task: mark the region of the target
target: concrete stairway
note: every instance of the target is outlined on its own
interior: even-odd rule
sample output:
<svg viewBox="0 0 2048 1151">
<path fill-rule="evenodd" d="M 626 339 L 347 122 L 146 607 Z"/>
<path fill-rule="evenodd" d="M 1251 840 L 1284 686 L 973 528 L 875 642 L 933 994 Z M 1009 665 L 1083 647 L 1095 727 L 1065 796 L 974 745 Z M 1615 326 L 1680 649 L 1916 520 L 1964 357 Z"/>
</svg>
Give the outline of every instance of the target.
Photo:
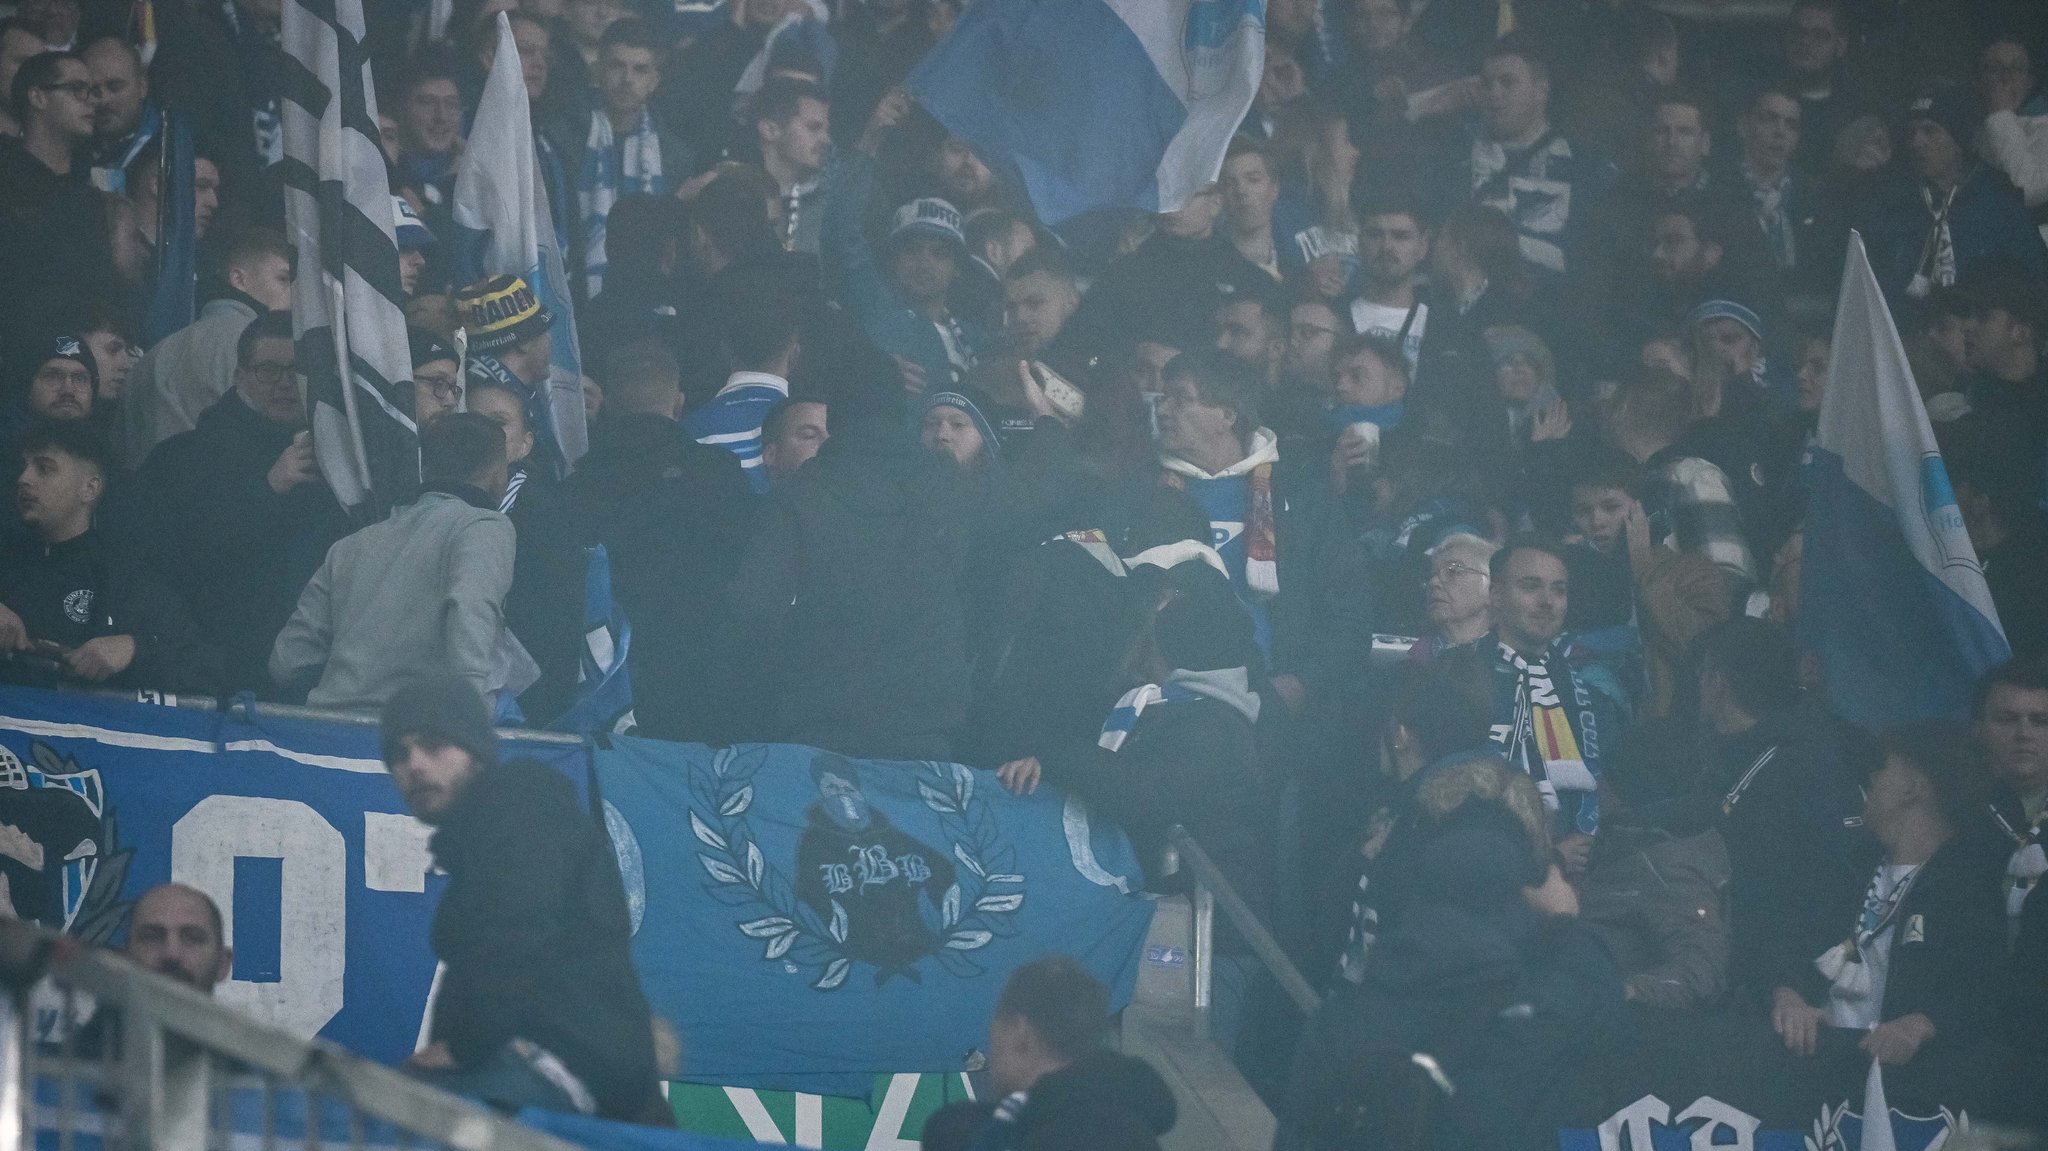
<svg viewBox="0 0 2048 1151">
<path fill-rule="evenodd" d="M 1121 1041 L 1123 1052 L 1149 1060 L 1172 1087 L 1179 1109 L 1178 1124 L 1163 1142 L 1168 1151 L 1271 1151 L 1275 1125 L 1273 1115 L 1220 1049 L 1207 1039 L 1201 1020 L 1193 1009 L 1192 910 L 1187 897 L 1175 896 L 1160 899 L 1148 938 L 1133 1004 L 1123 1014 Z"/>
</svg>

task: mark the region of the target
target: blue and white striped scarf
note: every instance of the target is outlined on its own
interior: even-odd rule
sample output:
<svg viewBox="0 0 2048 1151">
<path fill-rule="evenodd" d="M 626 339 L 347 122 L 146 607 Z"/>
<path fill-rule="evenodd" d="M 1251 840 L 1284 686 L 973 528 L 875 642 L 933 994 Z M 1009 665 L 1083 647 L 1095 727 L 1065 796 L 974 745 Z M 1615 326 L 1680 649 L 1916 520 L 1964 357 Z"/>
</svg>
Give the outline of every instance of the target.
<svg viewBox="0 0 2048 1151">
<path fill-rule="evenodd" d="M 588 296 L 595 297 L 601 291 L 604 272 L 608 263 L 605 246 L 607 216 L 622 193 L 661 194 L 669 189 L 664 178 L 661 144 L 650 111 L 644 107 L 632 131 L 621 140 L 617 139 L 609 116 L 603 109 L 593 110 L 578 182 L 578 198 L 583 227 L 585 273 Z"/>
<path fill-rule="evenodd" d="M 1119 751 L 1146 708 L 1158 703 L 1191 701 L 1200 698 L 1200 694 L 1180 685 L 1170 682 L 1164 685 L 1149 683 L 1133 689 L 1122 696 L 1107 718 L 1098 739 L 1098 746 L 1113 752 Z"/>
</svg>

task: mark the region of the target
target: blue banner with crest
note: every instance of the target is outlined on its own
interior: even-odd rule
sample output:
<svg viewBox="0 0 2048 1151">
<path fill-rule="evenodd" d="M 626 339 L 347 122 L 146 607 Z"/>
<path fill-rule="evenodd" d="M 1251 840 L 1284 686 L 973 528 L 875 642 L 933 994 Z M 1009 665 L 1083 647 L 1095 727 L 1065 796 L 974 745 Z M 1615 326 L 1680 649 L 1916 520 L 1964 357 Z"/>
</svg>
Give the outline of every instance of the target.
<svg viewBox="0 0 2048 1151">
<path fill-rule="evenodd" d="M 1011 970 L 1048 953 L 1072 954 L 1108 986 L 1116 1008 L 1129 1002 L 1151 913 L 1137 860 L 1121 829 L 1089 818 L 1085 806 L 1046 787 L 1023 799 L 1004 792 L 990 776 L 955 764 L 854 760 L 794 745 L 741 745 L 725 750 L 623 738 L 597 753 L 597 779 L 635 922 L 634 959 L 653 1008 L 676 1023 L 684 1042 L 684 1079 L 835 1094 L 864 1092 L 877 1072 L 975 1070 L 998 993 Z"/>
<path fill-rule="evenodd" d="M 208 893 L 219 904 L 235 959 L 231 979 L 216 988 L 216 998 L 304 1036 L 318 1034 L 375 1059 L 394 1063 L 414 1051 L 435 969 L 427 932 L 445 877 L 430 873 L 427 827 L 410 817 L 381 763 L 375 727 L 150 705 L 108 698 L 0 686 L 0 915 L 9 912 L 96 943 L 118 945 L 135 898 L 152 886 L 176 879 Z M 510 741 L 503 752 L 547 761 L 584 786 L 589 754 L 583 745 Z"/>
</svg>

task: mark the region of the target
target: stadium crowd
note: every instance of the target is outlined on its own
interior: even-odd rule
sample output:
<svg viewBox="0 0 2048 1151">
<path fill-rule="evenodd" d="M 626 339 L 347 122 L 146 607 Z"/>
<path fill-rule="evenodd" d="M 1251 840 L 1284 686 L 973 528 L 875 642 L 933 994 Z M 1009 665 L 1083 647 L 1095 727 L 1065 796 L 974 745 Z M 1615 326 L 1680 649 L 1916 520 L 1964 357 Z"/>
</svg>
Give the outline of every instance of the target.
<svg viewBox="0 0 2048 1151">
<path fill-rule="evenodd" d="M 386 398 L 419 425 L 420 490 L 376 523 L 346 514 L 315 459 L 290 312 L 296 252 L 283 236 L 280 0 L 21 0 L 0 26 L 0 436 L 19 476 L 0 533 L 0 673 L 15 683 L 112 685 L 377 711 L 411 675 L 446 668 L 512 723 L 588 717 L 590 549 L 603 545 L 642 735 L 710 743 L 795 741 L 858 757 L 963 761 L 1022 794 L 1050 782 L 1119 820 L 1152 859 L 1175 823 L 1190 829 L 1330 1000 L 1304 1028 L 1241 939 L 1223 931 L 1213 1032 L 1277 1109 L 1290 1146 L 1366 1146 L 1381 1115 L 1420 1105 L 1407 1052 L 1429 1047 L 1484 1090 L 1441 1105 L 1442 1146 L 1501 1146 L 1542 1124 L 1545 1085 L 1635 1030 L 1713 1022 L 1785 1077 L 1876 1059 L 1939 1083 L 2039 1085 L 2048 1034 L 2048 900 L 2027 897 L 2048 865 L 2048 88 L 2048 8 L 2021 0 L 1794 0 L 1781 11 L 1661 0 L 1268 0 L 1263 81 L 1215 180 L 1175 213 L 1092 217 L 1055 235 L 1001 164 L 950 135 L 902 86 L 961 13 L 961 0 L 368 0 L 368 27 L 414 376 Z M 1887 296 L 2014 659 L 1977 684 L 1975 716 L 1863 732 L 1833 713 L 1800 605 L 1807 455 L 1827 386 L 1835 295 L 1853 227 Z M 519 276 L 454 284 L 452 185 L 506 11 L 574 302 L 558 314 Z M 1008 1035 L 1052 1074 L 1095 1036 L 1056 967 L 1019 984 L 1040 1030 Z M 554 340 L 580 345 L 589 452 L 569 460 L 543 396 Z M 196 236 L 202 308 L 141 346 L 175 233 Z M 195 132 L 191 174 L 165 171 L 172 121 Z M 191 221 L 170 218 L 171 185 L 190 185 Z M 1159 1116 L 1142 1081 L 1126 1118 Z"/>
</svg>

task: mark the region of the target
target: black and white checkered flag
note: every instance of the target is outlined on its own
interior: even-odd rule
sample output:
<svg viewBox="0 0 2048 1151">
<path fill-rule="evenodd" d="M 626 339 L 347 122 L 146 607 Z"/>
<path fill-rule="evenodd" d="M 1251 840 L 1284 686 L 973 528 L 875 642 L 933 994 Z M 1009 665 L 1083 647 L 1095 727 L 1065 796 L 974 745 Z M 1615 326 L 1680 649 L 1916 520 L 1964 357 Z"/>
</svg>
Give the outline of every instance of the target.
<svg viewBox="0 0 2048 1151">
<path fill-rule="evenodd" d="M 318 465 L 339 501 L 360 519 L 372 520 L 413 495 L 420 483 L 416 427 L 396 400 L 412 375 L 387 170 L 381 150 L 361 0 L 284 0 L 282 30 L 286 61 L 281 107 L 286 158 L 277 166 L 286 188 L 287 221 L 299 254 L 293 308 L 300 374 L 306 379 Z"/>
</svg>

